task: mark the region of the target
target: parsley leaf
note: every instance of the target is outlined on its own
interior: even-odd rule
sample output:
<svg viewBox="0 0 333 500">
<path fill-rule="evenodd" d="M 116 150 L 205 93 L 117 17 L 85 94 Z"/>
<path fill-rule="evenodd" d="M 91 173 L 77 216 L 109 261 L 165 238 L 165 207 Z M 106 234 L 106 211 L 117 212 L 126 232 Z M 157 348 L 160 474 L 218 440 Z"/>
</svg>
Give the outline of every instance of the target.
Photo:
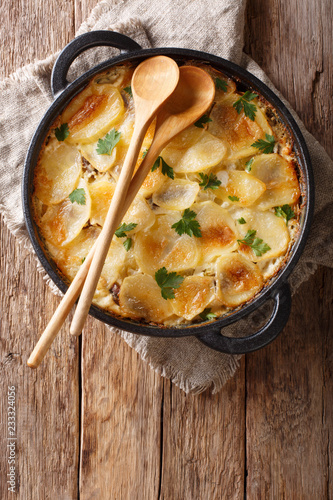
<svg viewBox="0 0 333 500">
<path fill-rule="evenodd" d="M 142 159 L 144 159 L 148 152 L 148 149 L 145 149 L 142 154 Z"/>
<path fill-rule="evenodd" d="M 242 217 L 238 219 L 237 218 L 238 223 L 242 225 L 245 224 L 246 224 L 246 222 L 244 218 Z"/>
<path fill-rule="evenodd" d="M 227 82 L 224 80 L 219 79 L 221 78 L 216 78 L 215 82 L 216 88 L 225 92 L 227 91 Z"/>
<path fill-rule="evenodd" d="M 117 131 L 113 128 L 105 137 L 104 139 L 99 139 L 98 141 L 97 148 L 96 150 L 97 154 L 104 154 L 111 155 L 112 151 L 116 145 L 119 141 L 122 133 Z"/>
<path fill-rule="evenodd" d="M 132 92 L 131 86 L 128 86 L 123 89 L 127 94 L 129 94 L 130 97 L 133 97 Z"/>
<path fill-rule="evenodd" d="M 58 141 L 60 142 L 65 140 L 69 135 L 69 128 L 67 123 L 62 123 L 59 128 L 58 126 L 55 130 L 55 135 Z"/>
<path fill-rule="evenodd" d="M 132 245 L 132 240 L 131 238 L 127 238 L 123 243 L 124 248 L 125 246 L 126 251 L 129 251 Z"/>
<path fill-rule="evenodd" d="M 233 105 L 239 115 L 243 109 L 246 117 L 253 121 L 255 120 L 255 113 L 257 110 L 255 104 L 249 102 L 251 101 L 257 97 L 258 97 L 258 95 L 249 91 L 246 91 Z"/>
<path fill-rule="evenodd" d="M 291 205 L 286 204 L 281 207 L 282 206 L 278 206 L 274 208 L 276 216 L 284 218 L 286 221 L 286 225 L 288 225 L 288 221 L 294 217 L 296 215 L 290 206 Z"/>
<path fill-rule="evenodd" d="M 81 260 L 81 264 L 83 264 L 86 258 L 87 257 L 83 257 Z"/>
<path fill-rule="evenodd" d="M 245 171 L 250 172 L 252 168 L 252 164 L 254 160 L 254 158 L 252 158 L 246 162 L 245 165 Z"/>
<path fill-rule="evenodd" d="M 205 188 L 204 189 L 204 190 L 209 189 L 217 189 L 221 184 L 221 182 L 214 173 L 210 173 L 208 177 L 208 175 L 203 173 L 199 173 L 200 178 L 201 176 L 202 181 L 199 185 Z"/>
<path fill-rule="evenodd" d="M 126 233 L 134 229 L 137 225 L 136 223 L 131 223 L 127 224 L 123 222 L 115 232 L 114 234 L 119 238 L 123 237 L 127 237 L 127 235 Z"/>
<path fill-rule="evenodd" d="M 271 249 L 267 244 L 263 242 L 263 240 L 255 236 L 256 234 L 256 230 L 248 230 L 243 240 L 237 240 L 238 243 L 247 245 L 251 247 L 256 256 L 260 256 L 267 252 L 267 251 Z"/>
<path fill-rule="evenodd" d="M 162 297 L 166 300 L 176 298 L 173 290 L 179 288 L 184 280 L 184 278 L 175 272 L 168 273 L 166 268 L 164 267 L 158 270 L 155 274 L 155 279 L 158 285 L 161 289 L 161 293 Z"/>
<path fill-rule="evenodd" d="M 199 128 L 204 128 L 204 124 L 207 124 L 208 122 L 212 122 L 212 118 L 211 120 L 208 115 L 205 114 L 194 123 L 195 126 Z"/>
<path fill-rule="evenodd" d="M 228 200 L 229 198 L 232 202 L 236 202 L 234 201 L 238 202 L 239 201 L 239 197 L 235 196 L 228 196 Z"/>
<path fill-rule="evenodd" d="M 263 152 L 261 153 L 268 154 L 273 153 L 275 142 L 274 136 L 270 135 L 266 133 L 265 135 L 266 141 L 262 139 L 260 139 L 251 145 L 251 146 L 255 147 L 261 151 Z"/>
<path fill-rule="evenodd" d="M 197 237 L 201 237 L 202 236 L 199 222 L 196 220 L 194 220 L 197 214 L 193 211 L 188 208 L 183 213 L 182 219 L 170 226 L 175 229 L 178 234 L 181 235 L 185 233 L 191 236 L 193 235 Z"/>
<path fill-rule="evenodd" d="M 199 314 L 200 318 L 207 321 L 207 320 L 211 320 L 215 318 L 216 318 L 216 314 L 211 312 L 211 308 L 205 308 L 202 313 Z"/>
<path fill-rule="evenodd" d="M 82 188 L 78 188 L 76 189 L 70 193 L 69 198 L 72 203 L 76 202 L 77 203 L 80 205 L 85 205 L 86 203 L 86 197 L 85 190 Z"/>
<path fill-rule="evenodd" d="M 160 164 L 162 167 L 162 173 L 163 175 L 167 175 L 169 178 L 174 179 L 174 173 L 173 168 L 168 165 L 161 156 L 158 156 L 158 157 L 154 163 L 154 164 L 151 170 L 152 172 L 158 168 L 159 168 Z"/>
</svg>

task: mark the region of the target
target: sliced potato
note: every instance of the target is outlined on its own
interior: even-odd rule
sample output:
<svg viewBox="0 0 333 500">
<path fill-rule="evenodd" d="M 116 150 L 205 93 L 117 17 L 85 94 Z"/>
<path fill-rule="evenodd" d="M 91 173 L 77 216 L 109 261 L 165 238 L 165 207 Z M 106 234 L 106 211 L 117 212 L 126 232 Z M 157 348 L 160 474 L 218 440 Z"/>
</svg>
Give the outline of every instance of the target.
<svg viewBox="0 0 333 500">
<path fill-rule="evenodd" d="M 210 117 L 212 121 L 208 126 L 208 131 L 223 141 L 228 146 L 225 158 L 229 160 L 234 160 L 257 154 L 258 150 L 251 145 L 260 138 L 264 138 L 266 133 L 271 135 L 272 131 L 265 116 L 259 107 L 256 99 L 250 102 L 257 106 L 255 120 L 253 121 L 246 117 L 243 111 L 239 114 L 232 105 L 239 99 L 240 95 L 236 94 L 229 94 L 226 98 L 216 104 L 213 108 Z"/>
<path fill-rule="evenodd" d="M 71 143 L 80 143 L 84 144 L 96 141 L 104 135 L 121 118 L 124 112 L 124 103 L 118 88 L 106 84 L 104 85 L 97 85 L 89 87 L 75 97 L 66 109 L 61 118 L 62 123 L 68 123 L 69 131 L 69 135 L 66 140 Z"/>
<path fill-rule="evenodd" d="M 104 72 L 99 74 L 94 80 L 94 84 L 101 85 L 106 84 L 110 84 L 115 87 L 119 87 L 122 85 L 125 75 L 128 70 L 125 66 L 119 66 L 111 68 L 110 69 Z"/>
<path fill-rule="evenodd" d="M 153 202 L 160 207 L 172 210 L 182 210 L 191 206 L 194 202 L 200 188 L 198 183 L 176 178 L 175 180 L 167 179 L 153 195 Z"/>
<path fill-rule="evenodd" d="M 228 201 L 238 206 L 247 206 L 251 205 L 265 192 L 266 188 L 264 183 L 252 175 L 244 171 L 236 170 L 230 170 L 228 171 L 223 171 L 223 177 L 217 173 L 217 177 L 223 180 L 221 186 L 213 192 L 217 195 L 216 196 L 224 201 Z M 238 199 L 230 200 L 229 196 L 237 198 Z"/>
<path fill-rule="evenodd" d="M 136 274 L 125 278 L 121 286 L 119 296 L 119 302 L 122 313 L 134 319 L 144 319 L 151 322 L 161 322 L 172 314 L 172 309 L 169 301 L 162 298 L 160 289 L 153 277 L 146 274 Z"/>
<path fill-rule="evenodd" d="M 184 234 L 180 236 L 171 226 L 181 219 L 181 212 L 173 212 L 172 214 L 157 216 L 155 224 L 148 230 L 140 232 L 136 236 L 134 251 L 136 259 L 141 269 L 146 273 L 154 275 L 157 270 L 165 266 L 169 272 L 174 271 L 182 271 L 196 267 L 200 254 L 198 239 Z"/>
<path fill-rule="evenodd" d="M 197 213 L 196 220 L 199 222 L 202 235 L 202 238 L 197 238 L 199 242 L 201 250 L 201 255 L 200 264 L 208 263 L 218 256 L 231 252 L 237 248 L 237 238 L 235 224 L 228 211 L 210 200 L 206 202 L 198 203 L 193 205 L 192 210 Z"/>
<path fill-rule="evenodd" d="M 133 223 L 138 224 L 132 231 L 131 229 L 131 234 L 134 234 L 141 230 L 146 229 L 150 227 L 154 224 L 155 220 L 155 215 L 149 206 L 146 200 L 139 194 L 137 194 L 133 202 L 126 213 L 123 220 L 126 224 Z"/>
<path fill-rule="evenodd" d="M 263 285 L 263 278 L 258 266 L 245 257 L 237 253 L 233 253 L 228 255 L 220 257 L 216 263 L 217 294 L 223 305 L 230 307 L 236 307 L 247 301 L 259 292 Z"/>
<path fill-rule="evenodd" d="M 251 166 L 251 174 L 265 183 L 267 189 L 278 187 L 283 183 L 298 184 L 296 172 L 291 162 L 289 162 L 278 154 L 262 154 L 254 157 Z"/>
<path fill-rule="evenodd" d="M 98 154 L 97 151 L 98 141 L 88 144 L 83 144 L 79 145 L 79 149 L 82 156 L 97 170 L 102 173 L 107 171 L 114 166 L 117 160 L 117 147 L 114 147 L 110 155 L 106 154 Z"/>
<path fill-rule="evenodd" d="M 52 247 L 52 253 L 57 257 L 57 265 L 64 275 L 73 280 L 99 235 L 102 230 L 95 226 L 90 226 L 82 229 L 76 238 L 75 238 L 65 247 L 58 248 Z M 118 278 L 126 259 L 127 253 L 121 242 L 114 238 L 111 244 L 102 270 L 101 277 L 98 284 L 98 288 L 105 288 L 109 290 L 114 283 Z"/>
<path fill-rule="evenodd" d="M 282 206 L 286 204 L 292 205 L 296 203 L 300 196 L 300 190 L 298 184 L 289 184 L 285 183 L 275 188 L 269 189 L 257 200 L 256 207 L 259 209 L 264 211 L 277 206 Z"/>
<path fill-rule="evenodd" d="M 165 180 L 165 176 L 162 173 L 160 168 L 157 169 L 149 172 L 143 183 L 140 188 L 139 192 L 145 197 L 149 197 L 150 196 L 161 187 Z"/>
<path fill-rule="evenodd" d="M 72 203 L 68 198 L 59 204 L 55 205 L 49 206 L 41 219 L 41 230 L 45 239 L 57 247 L 69 244 L 79 233 L 90 217 L 91 205 L 91 201 L 86 181 L 81 179 L 76 189 L 83 189 L 85 193 L 85 204 L 80 204 L 75 201 Z"/>
<path fill-rule="evenodd" d="M 271 249 L 261 255 L 256 255 L 251 246 L 242 243 L 239 246 L 239 251 L 253 262 L 258 262 L 262 260 L 268 259 L 282 255 L 286 252 L 290 241 L 289 233 L 284 220 L 271 212 L 263 212 L 259 210 L 249 209 L 245 209 L 242 213 L 246 223 L 238 226 L 238 231 L 240 235 L 240 240 L 244 239 L 245 235 L 250 230 L 255 230 L 256 232 L 255 237 L 263 240 L 263 243 L 267 244 Z"/>
<path fill-rule="evenodd" d="M 110 289 L 115 282 L 119 277 L 126 260 L 127 253 L 122 243 L 118 238 L 114 237 L 110 246 L 102 271 L 101 276 L 101 280 L 104 280 L 103 285 L 105 288 Z"/>
<path fill-rule="evenodd" d="M 42 154 L 36 168 L 35 175 L 35 194 L 45 205 L 57 204 L 66 199 L 75 188 L 79 180 L 82 168 L 82 163 L 80 154 L 76 148 L 63 142 L 60 142 L 55 139 L 51 139 Z"/>
<path fill-rule="evenodd" d="M 203 311 L 214 297 L 215 291 L 214 278 L 207 276 L 187 276 L 184 280 L 180 287 L 174 290 L 175 298 L 171 302 L 172 307 L 175 314 L 188 320 L 192 319 Z"/>
<path fill-rule="evenodd" d="M 88 185 L 89 190 L 91 198 L 91 211 L 90 220 L 91 224 L 97 224 L 103 226 L 106 217 L 115 189 L 115 183 L 111 183 L 110 181 L 104 179 L 100 179 L 93 182 Z"/>
<path fill-rule="evenodd" d="M 162 152 L 161 155 L 168 165 L 172 167 L 176 173 L 196 172 L 205 170 L 218 164 L 226 155 L 226 148 L 225 143 L 205 130 L 197 127 L 193 125 L 176 136 Z"/>
<path fill-rule="evenodd" d="M 255 157 L 251 166 L 251 174 L 266 183 L 267 189 L 257 201 L 256 206 L 261 210 L 267 210 L 273 207 L 288 204 L 292 204 L 296 203 L 300 195 L 300 189 L 296 171 L 292 163 L 277 154 L 265 154 Z"/>
</svg>

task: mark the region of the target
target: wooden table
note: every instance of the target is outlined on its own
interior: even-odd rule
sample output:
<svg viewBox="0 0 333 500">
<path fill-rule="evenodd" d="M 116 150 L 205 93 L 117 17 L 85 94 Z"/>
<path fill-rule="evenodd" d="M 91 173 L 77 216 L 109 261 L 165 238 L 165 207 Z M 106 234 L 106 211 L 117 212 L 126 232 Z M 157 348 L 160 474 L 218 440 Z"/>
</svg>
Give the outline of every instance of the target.
<svg viewBox="0 0 333 500">
<path fill-rule="evenodd" d="M 188 395 L 155 373 L 118 337 L 110 334 L 102 324 L 90 317 L 81 340 L 70 338 L 68 322 L 38 372 L 27 369 L 26 360 L 37 338 L 59 301 L 50 291 L 36 270 L 36 259 L 22 248 L 2 225 L 1 250 L 1 316 L 0 369 L 1 377 L 0 418 L 1 424 L 0 497 L 37 500 L 92 499 L 130 500 L 293 499 L 333 499 L 333 375 L 332 297 L 333 271 L 322 268 L 301 288 L 293 301 L 290 320 L 280 337 L 268 347 L 243 358 L 239 370 L 219 394 Z M 261 65 L 299 114 L 308 128 L 332 156 L 333 150 L 332 109 L 332 1 L 250 0 L 246 15 L 245 50 Z M 47 0 L 3 0 L 0 7 L 1 61 L 0 78 L 4 77 L 20 66 L 62 48 L 73 37 L 76 30 L 95 4 L 97 0 Z M 19 494 L 7 493 L 7 386 L 16 386 L 17 432 L 16 462 Z"/>
</svg>

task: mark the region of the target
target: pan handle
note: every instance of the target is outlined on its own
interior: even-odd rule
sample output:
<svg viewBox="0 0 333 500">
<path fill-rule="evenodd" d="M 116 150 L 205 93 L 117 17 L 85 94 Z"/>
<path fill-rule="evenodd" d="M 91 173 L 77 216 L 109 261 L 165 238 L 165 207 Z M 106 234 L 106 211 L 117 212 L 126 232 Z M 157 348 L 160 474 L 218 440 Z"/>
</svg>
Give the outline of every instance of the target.
<svg viewBox="0 0 333 500">
<path fill-rule="evenodd" d="M 285 326 L 289 318 L 291 307 L 291 296 L 289 284 L 286 282 L 280 286 L 280 287 L 271 298 L 274 300 L 274 307 L 270 319 L 262 328 L 252 335 L 240 338 L 222 336 L 220 327 L 217 331 L 213 326 L 208 333 L 197 335 L 197 337 L 202 343 L 211 348 L 224 353 L 233 354 L 243 354 L 257 350 L 265 346 L 275 339 Z"/>
<path fill-rule="evenodd" d="M 94 31 L 82 34 L 70 42 L 60 53 L 53 67 L 51 78 L 51 87 L 54 98 L 68 86 L 67 75 L 70 66 L 75 59 L 83 52 L 91 48 L 98 46 L 109 46 L 120 49 L 121 54 L 130 51 L 141 50 L 142 48 L 139 44 L 130 38 L 122 34 L 116 32 L 104 30 Z"/>
</svg>

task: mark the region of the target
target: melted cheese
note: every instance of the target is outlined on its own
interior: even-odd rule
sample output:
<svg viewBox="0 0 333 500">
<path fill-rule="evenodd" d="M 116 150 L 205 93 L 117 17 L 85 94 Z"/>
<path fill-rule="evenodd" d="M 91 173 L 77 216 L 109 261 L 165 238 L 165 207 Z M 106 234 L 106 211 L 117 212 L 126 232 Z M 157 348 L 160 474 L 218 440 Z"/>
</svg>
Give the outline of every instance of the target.
<svg viewBox="0 0 333 500">
<path fill-rule="evenodd" d="M 69 131 L 69 135 L 67 141 L 74 144 L 79 143 L 84 144 L 96 141 L 109 131 L 112 126 L 120 119 L 124 112 L 124 102 L 118 89 L 107 84 L 103 85 L 89 86 L 77 96 L 73 99 L 62 115 L 61 123 L 68 123 Z"/>
<path fill-rule="evenodd" d="M 41 219 L 41 227 L 44 238 L 55 246 L 64 246 L 71 242 L 80 232 L 89 219 L 90 215 L 91 203 L 90 197 L 86 181 L 82 178 L 78 185 L 77 189 L 83 189 L 85 196 L 85 204 L 78 204 L 76 201 L 72 203 L 68 198 L 59 204 L 49 206 Z"/>
<path fill-rule="evenodd" d="M 233 253 L 219 258 L 216 263 L 217 291 L 219 298 L 224 305 L 230 307 L 236 307 L 250 299 L 262 288 L 263 280 L 261 273 L 257 266 L 247 258 L 237 253 Z"/>
<path fill-rule="evenodd" d="M 180 287 L 175 290 L 175 298 L 171 302 L 172 307 L 175 314 L 188 320 L 192 320 L 196 316 L 202 312 L 209 304 L 214 297 L 215 293 L 215 289 L 214 278 L 207 276 L 187 276 L 184 280 Z"/>
<path fill-rule="evenodd" d="M 41 202 L 47 205 L 57 204 L 66 199 L 75 188 L 79 181 L 82 167 L 81 156 L 76 148 L 63 142 L 59 142 L 53 137 L 45 148 L 38 162 L 36 170 L 36 175 L 38 178 L 38 183 L 35 184 L 35 194 Z"/>
</svg>

